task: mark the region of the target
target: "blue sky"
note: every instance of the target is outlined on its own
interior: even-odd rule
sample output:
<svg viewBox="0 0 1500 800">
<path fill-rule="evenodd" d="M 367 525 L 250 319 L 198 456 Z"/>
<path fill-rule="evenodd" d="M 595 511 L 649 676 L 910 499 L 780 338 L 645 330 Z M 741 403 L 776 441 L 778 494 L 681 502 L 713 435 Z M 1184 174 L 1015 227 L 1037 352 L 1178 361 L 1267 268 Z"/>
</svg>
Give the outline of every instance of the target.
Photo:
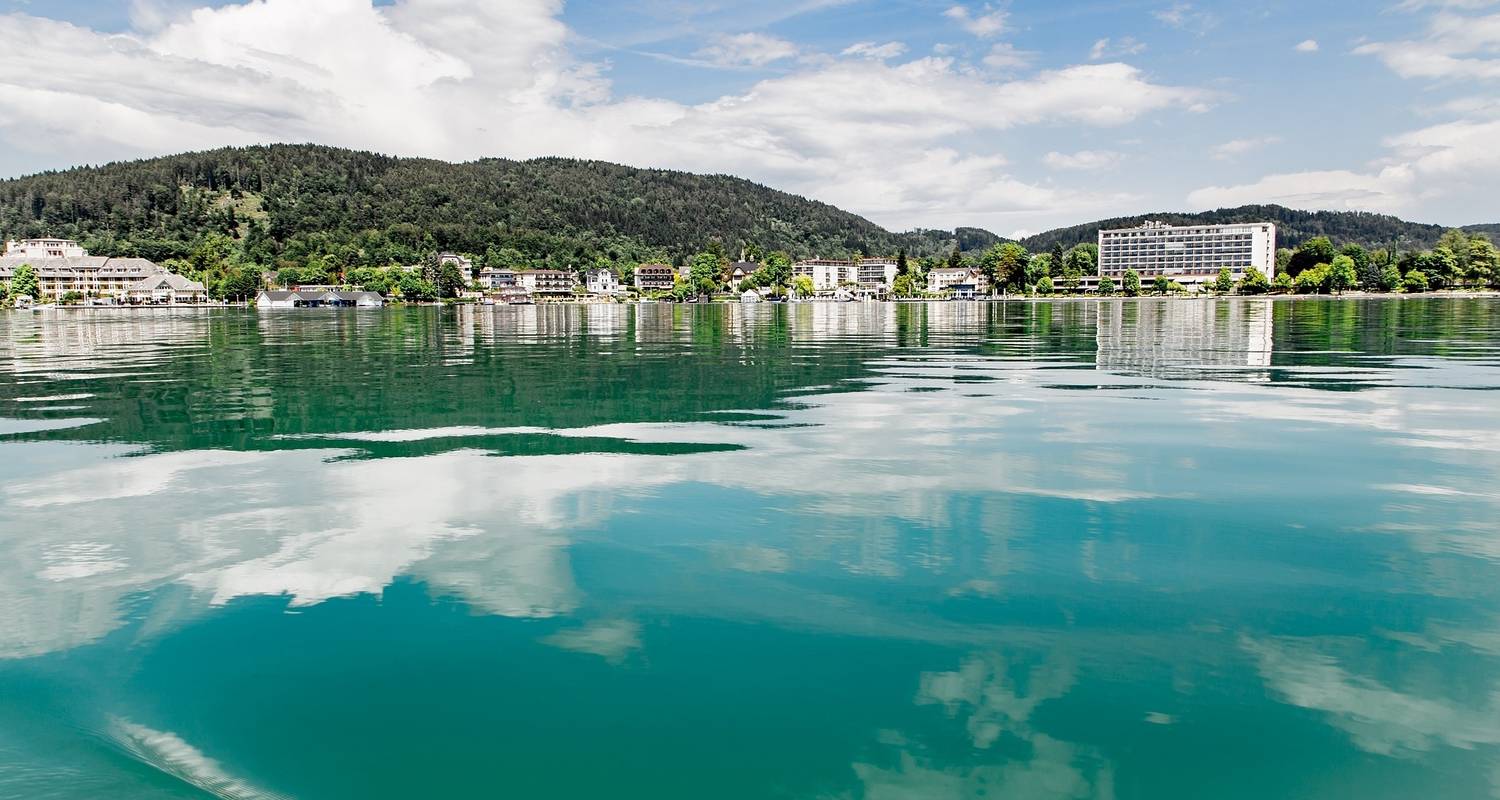
<svg viewBox="0 0 1500 800">
<path fill-rule="evenodd" d="M 1366 209 L 1450 225 L 1500 220 L 1500 0 L 1249 1 L 933 2 L 926 0 L 571 0 L 261 0 L 245 4 L 178 0 L 0 0 L 0 35 L 13 44 L 0 58 L 0 175 L 230 144 L 309 141 L 458 160 L 557 154 L 738 175 L 837 204 L 893 228 L 976 225 L 1011 235 L 1118 214 L 1269 202 L 1309 208 Z"/>
</svg>

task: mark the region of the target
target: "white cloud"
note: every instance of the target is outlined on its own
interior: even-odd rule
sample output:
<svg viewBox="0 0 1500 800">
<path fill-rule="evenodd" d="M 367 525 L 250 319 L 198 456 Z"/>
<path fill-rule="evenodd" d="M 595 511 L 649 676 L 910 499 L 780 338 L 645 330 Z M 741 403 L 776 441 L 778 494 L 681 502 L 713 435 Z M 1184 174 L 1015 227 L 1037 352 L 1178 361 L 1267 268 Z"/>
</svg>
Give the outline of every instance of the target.
<svg viewBox="0 0 1500 800">
<path fill-rule="evenodd" d="M 843 49 L 842 55 L 847 56 L 869 58 L 877 60 L 883 60 L 895 58 L 904 54 L 908 48 L 904 43 L 893 41 L 880 44 L 873 42 L 860 42 Z"/>
<path fill-rule="evenodd" d="M 564 629 L 544 639 L 545 643 L 568 650 L 596 655 L 613 664 L 623 663 L 632 652 L 641 649 L 640 633 L 641 625 L 633 620 L 604 620 L 591 622 L 579 628 Z"/>
<path fill-rule="evenodd" d="M 1500 14 L 1484 16 L 1467 16 L 1441 12 L 1434 15 L 1423 38 L 1391 42 L 1372 42 L 1356 47 L 1353 52 L 1362 55 L 1374 55 L 1401 77 L 1436 79 L 1500 79 L 1500 25 Z"/>
<path fill-rule="evenodd" d="M 784 39 L 754 32 L 718 36 L 711 45 L 699 50 L 695 55 L 711 62 L 724 66 L 747 67 L 760 67 L 796 56 L 799 51 L 796 45 Z"/>
<path fill-rule="evenodd" d="M 1226 142 L 1213 148 L 1212 154 L 1215 159 L 1222 160 L 1229 160 L 1261 148 L 1282 142 L 1282 137 L 1272 135 L 1268 136 L 1237 139 Z"/>
<path fill-rule="evenodd" d="M 1294 50 L 1303 53 L 1314 53 L 1319 51 L 1320 47 L 1319 43 L 1314 39 L 1307 39 L 1295 45 Z"/>
<path fill-rule="evenodd" d="M 1375 676 L 1348 671 L 1337 659 L 1317 649 L 1317 643 L 1288 639 L 1257 639 L 1242 638 L 1240 647 L 1255 658 L 1269 686 L 1291 704 L 1322 712 L 1331 724 L 1344 731 L 1361 750 L 1385 756 L 1411 757 L 1444 746 L 1464 749 L 1500 745 L 1500 691 L 1477 692 L 1463 703 L 1444 698 L 1434 686 L 1405 691 L 1382 684 Z"/>
<path fill-rule="evenodd" d="M 1187 201 L 1195 208 L 1229 207 L 1253 203 L 1277 203 L 1296 207 L 1338 210 L 1366 210 L 1400 214 L 1425 203 L 1446 199 L 1463 206 L 1465 197 L 1488 198 L 1495 180 L 1500 180 L 1500 149 L 1493 144 L 1500 139 L 1500 120 L 1450 122 L 1402 134 L 1386 140 L 1388 155 L 1363 172 L 1344 170 L 1314 171 L 1269 175 L 1252 184 L 1223 187 L 1208 187 L 1192 192 Z"/>
<path fill-rule="evenodd" d="M 1344 170 L 1330 170 L 1271 175 L 1251 184 L 1224 187 L 1216 186 L 1199 189 L 1189 194 L 1187 203 L 1194 208 L 1212 208 L 1233 207 L 1250 204 L 1272 203 L 1308 209 L 1394 211 L 1401 201 L 1400 190 L 1396 176 L 1362 174 Z"/>
<path fill-rule="evenodd" d="M 112 35 L 16 13 L 0 17 L 0 37 L 33 44 L 0 52 L 0 144 L 76 164 L 236 144 L 307 141 L 454 160 L 555 155 L 597 158 L 645 166 L 732 173 L 838 204 L 896 228 L 939 224 L 939 218 L 984 225 L 984 214 L 1047 210 L 1072 214 L 1121 197 L 1018 182 L 1006 172 L 1004 157 L 983 146 L 954 144 L 981 134 L 1040 124 L 1121 125 L 1155 112 L 1200 108 L 1213 97 L 1202 90 L 1158 83 L 1126 64 L 1080 65 L 1010 80 L 983 74 L 952 59 L 931 57 L 900 64 L 880 62 L 898 51 L 900 43 L 854 45 L 847 54 L 877 58 L 799 62 L 791 70 L 710 102 L 693 105 L 649 97 L 617 97 L 598 66 L 575 58 L 559 0 L 515 0 L 503 6 L 465 0 L 406 0 L 376 8 L 366 0 L 263 0 L 250 4 L 192 11 L 155 33 Z M 751 65 L 790 58 L 796 46 L 761 34 L 741 34 L 725 38 L 717 54 L 727 63 Z M 1001 43 L 983 59 L 993 70 L 1015 70 L 1029 55 Z M 997 31 L 1005 14 L 986 9 L 957 15 L 980 35 Z"/>
<path fill-rule="evenodd" d="M 1046 154 L 1043 159 L 1046 165 L 1057 169 L 1078 170 L 1084 171 L 1105 169 L 1115 166 L 1123 158 L 1123 154 L 1112 151 L 1097 151 L 1085 150 L 1070 154 L 1066 154 L 1054 151 Z"/>
<path fill-rule="evenodd" d="M 983 64 L 995 70 L 1004 71 L 1018 70 L 1027 67 L 1033 59 L 1035 54 L 1027 51 L 1019 50 L 1009 43 L 995 43 L 982 60 Z"/>
<path fill-rule="evenodd" d="M 956 21 L 969 33 L 980 38 L 990 38 L 998 35 L 1005 30 L 1009 14 L 1002 10 L 996 10 L 987 4 L 981 11 L 972 11 L 967 7 L 960 5 L 952 6 L 944 12 L 944 16 Z"/>
<path fill-rule="evenodd" d="M 1153 12 L 1153 16 L 1159 21 L 1173 28 L 1184 30 L 1192 30 L 1201 33 L 1212 27 L 1216 24 L 1216 19 L 1210 14 L 1196 8 L 1192 3 L 1184 2 L 1178 2 L 1167 8 Z"/>
<path fill-rule="evenodd" d="M 1108 37 L 1099 39 L 1094 43 L 1090 50 L 1089 58 L 1096 61 L 1107 58 L 1114 58 L 1125 56 L 1137 55 L 1147 50 L 1147 45 L 1131 37 L 1127 36 L 1115 41 Z"/>
<path fill-rule="evenodd" d="M 1423 113 L 1454 114 L 1458 119 L 1386 138 L 1384 155 L 1360 168 L 1270 174 L 1250 184 L 1206 187 L 1190 193 L 1189 202 L 1195 207 L 1233 206 L 1248 203 L 1279 203 L 1307 208 L 1367 210 L 1401 214 L 1440 208 L 1470 218 L 1491 206 L 1492 186 L 1500 177 L 1500 114 L 1500 106 L 1487 94 L 1454 99 Z M 1480 80 L 1500 77 L 1500 14 L 1478 17 L 1455 14 L 1450 10 L 1473 10 L 1495 5 L 1497 0 L 1416 0 L 1400 5 L 1399 10 L 1437 8 L 1421 38 L 1394 42 L 1371 42 L 1355 48 L 1353 53 L 1376 56 L 1401 77 L 1440 80 Z M 1267 142 L 1249 139 L 1227 143 L 1215 149 L 1215 158 L 1229 159 Z M 1311 51 L 1308 40 L 1296 49 Z"/>
</svg>

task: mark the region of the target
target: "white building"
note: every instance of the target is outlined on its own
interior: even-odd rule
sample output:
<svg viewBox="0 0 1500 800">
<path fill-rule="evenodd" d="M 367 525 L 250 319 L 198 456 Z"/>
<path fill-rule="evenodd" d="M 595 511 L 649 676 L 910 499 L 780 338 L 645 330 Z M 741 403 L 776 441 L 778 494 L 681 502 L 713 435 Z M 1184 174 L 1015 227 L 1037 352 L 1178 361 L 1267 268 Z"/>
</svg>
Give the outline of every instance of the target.
<svg viewBox="0 0 1500 800">
<path fill-rule="evenodd" d="M 145 278 L 128 287 L 125 293 L 127 299 L 131 304 L 171 305 L 194 304 L 207 302 L 207 291 L 203 283 L 190 280 L 180 275 L 169 273 L 165 273 Z"/>
<path fill-rule="evenodd" d="M 893 286 L 897 273 L 898 265 L 895 259 L 883 258 L 866 258 L 859 261 L 856 266 L 856 281 L 862 290 L 882 295 L 887 294 Z"/>
<path fill-rule="evenodd" d="M 445 252 L 437 254 L 436 258 L 440 267 L 450 265 L 457 266 L 466 283 L 474 279 L 473 260 L 456 253 Z"/>
<path fill-rule="evenodd" d="M 793 265 L 793 276 L 806 276 L 812 279 L 815 290 L 819 292 L 830 292 L 842 284 L 857 284 L 859 277 L 857 267 L 852 261 L 813 259 L 798 262 Z"/>
<path fill-rule="evenodd" d="M 42 238 L 17 241 L 6 241 L 5 258 L 52 259 L 84 258 L 89 255 L 76 241 L 59 239 Z"/>
<path fill-rule="evenodd" d="M 559 299 L 570 298 L 573 294 L 573 287 L 577 285 L 576 272 L 560 270 L 526 270 L 517 273 L 518 287 L 527 290 L 532 298 L 539 299 L 544 298 Z"/>
<path fill-rule="evenodd" d="M 517 274 L 514 270 L 499 268 L 485 267 L 479 271 L 478 281 L 485 290 L 496 291 L 516 288 L 518 281 Z"/>
<path fill-rule="evenodd" d="M 1128 270 L 1134 270 L 1144 283 L 1162 275 L 1191 288 L 1215 281 L 1221 268 L 1229 268 L 1235 280 L 1241 279 L 1248 268 L 1254 267 L 1270 279 L 1274 279 L 1276 244 L 1276 225 L 1267 222 L 1226 225 L 1209 225 L 1176 227 L 1157 222 L 1149 222 L 1138 228 L 1099 231 L 1099 276 L 1107 276 L 1119 284 Z"/>
<path fill-rule="evenodd" d="M 256 304 L 258 310 L 291 308 L 378 308 L 384 305 L 384 296 L 374 292 L 349 290 L 338 290 L 323 288 L 303 288 L 295 290 L 263 290 L 258 293 Z"/>
<path fill-rule="evenodd" d="M 983 294 L 988 294 L 990 290 L 989 281 L 983 272 L 977 269 L 962 267 L 943 267 L 930 270 L 927 274 L 928 292 L 936 294 L 950 291 L 958 299 L 970 299 Z"/>
<path fill-rule="evenodd" d="M 146 259 L 92 256 L 75 242 L 61 239 L 33 239 L 21 241 L 7 241 L 5 255 L 0 257 L 0 283 L 10 283 L 14 278 L 15 271 L 25 264 L 31 266 L 36 273 L 40 292 L 44 297 L 58 298 L 70 292 L 77 292 L 86 297 L 123 299 L 132 286 L 149 277 L 168 273 L 166 269 Z"/>
<path fill-rule="evenodd" d="M 589 293 L 599 295 L 618 295 L 622 290 L 621 284 L 613 270 L 605 269 L 597 269 L 586 272 L 586 288 Z"/>
</svg>

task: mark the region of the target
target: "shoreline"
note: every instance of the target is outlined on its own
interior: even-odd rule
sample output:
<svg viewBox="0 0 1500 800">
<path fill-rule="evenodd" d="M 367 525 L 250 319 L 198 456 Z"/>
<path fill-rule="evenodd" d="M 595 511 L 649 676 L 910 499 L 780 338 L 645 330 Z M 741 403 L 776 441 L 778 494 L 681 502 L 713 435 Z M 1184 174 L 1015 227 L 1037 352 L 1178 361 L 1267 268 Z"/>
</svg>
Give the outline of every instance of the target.
<svg viewBox="0 0 1500 800">
<path fill-rule="evenodd" d="M 928 298 L 898 298 L 874 300 L 841 301 L 829 299 L 743 303 L 737 300 L 716 300 L 708 302 L 632 301 L 613 302 L 564 300 L 527 304 L 484 304 L 469 302 L 441 303 L 413 303 L 391 302 L 379 307 L 353 308 L 290 308 L 258 309 L 250 303 L 157 305 L 80 305 L 15 308 L 7 306 L 3 310 L 23 313 L 44 314 L 56 312 L 103 311 L 155 312 L 192 310 L 241 309 L 271 312 L 350 311 L 374 311 L 411 308 L 517 308 L 558 306 L 575 307 L 652 305 L 675 306 L 743 306 L 747 307 L 809 305 L 860 306 L 878 304 L 966 304 L 1153 301 L 1194 302 L 1230 300 L 1264 300 L 1282 302 L 1321 302 L 1378 299 L 1414 300 L 1423 299 L 1500 299 L 1500 290 L 1457 291 L 1446 290 L 1414 294 L 1394 292 L 1384 293 L 1348 292 L 1336 295 L 1265 294 L 1261 295 L 1177 295 L 1101 296 L 1093 295 L 1005 296 L 964 300 Z"/>
</svg>

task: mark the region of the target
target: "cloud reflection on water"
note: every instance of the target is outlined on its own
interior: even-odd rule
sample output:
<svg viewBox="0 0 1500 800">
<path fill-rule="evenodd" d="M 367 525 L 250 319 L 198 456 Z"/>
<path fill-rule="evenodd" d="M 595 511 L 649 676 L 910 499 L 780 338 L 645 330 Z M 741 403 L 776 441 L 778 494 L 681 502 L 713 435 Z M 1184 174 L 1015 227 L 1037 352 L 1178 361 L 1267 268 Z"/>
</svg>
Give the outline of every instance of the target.
<svg viewBox="0 0 1500 800">
<path fill-rule="evenodd" d="M 1500 743 L 1500 700 L 1490 679 L 1464 704 L 1433 683 L 1389 681 L 1281 628 L 1328 623 L 1295 605 L 1307 597 L 1444 598 L 1494 605 L 1500 447 L 1489 408 L 1447 387 L 1495 379 L 1466 361 L 1427 363 L 1420 387 L 1368 366 L 1278 364 L 1272 304 L 1062 304 L 1044 313 L 958 304 L 932 307 L 915 334 L 895 307 L 792 309 L 784 330 L 797 346 L 764 353 L 773 309 L 735 310 L 704 332 L 684 310 L 466 312 L 441 332 L 445 370 L 516 340 L 555 354 L 588 342 L 655 360 L 660 343 L 685 343 L 751 366 L 759 359 L 815 359 L 837 346 L 865 348 L 861 368 L 819 388 L 767 384 L 786 404 L 712 408 L 717 417 L 559 425 L 464 424 L 462 407 L 420 425 L 253 436 L 257 450 L 201 449 L 141 453 L 138 445 L 26 440 L 0 444 L 31 459 L 0 502 L 0 657 L 27 658 L 93 643 L 130 622 L 132 600 L 173 585 L 192 589 L 183 618 L 250 596 L 276 596 L 301 609 L 357 594 L 380 595 L 405 576 L 479 614 L 520 619 L 569 618 L 544 643 L 628 668 L 652 637 L 649 619 L 682 615 L 770 623 L 790 629 L 938 644 L 967 652 L 955 669 L 923 672 L 916 704 L 960 723 L 968 744 L 994 759 L 942 759 L 914 734 L 892 734 L 890 757 L 854 763 L 867 797 L 967 797 L 1000 786 L 1008 796 L 1110 797 L 1115 768 L 1092 746 L 1065 741 L 1037 719 L 1036 709 L 1061 698 L 1114 648 L 1165 661 L 1247 659 L 1283 702 L 1318 712 L 1365 751 L 1414 759 L 1443 748 L 1492 748 Z M 1418 603 L 1391 641 L 1440 649 L 1460 643 L 1493 664 L 1493 636 L 1447 606 Z M 498 456 L 483 448 L 497 434 L 581 441 L 583 452 Z M 279 400 L 264 387 L 229 385 L 244 420 L 275 418 Z M 82 351 L 28 342 L 11 355 L 28 362 L 39 346 L 80 374 L 101 366 Z M 357 443 L 411 445 L 446 439 L 443 449 L 342 461 Z M 579 570 L 579 557 L 603 550 L 632 557 L 624 577 Z M 296 340 L 302 321 L 277 315 L 253 323 L 270 342 Z M 1001 646 L 1008 638 L 1057 649 L 1028 661 Z M 1186 666 L 1174 689 L 1188 695 L 1208 678 Z M 692 445 L 672 455 L 642 455 L 639 443 Z M 1113 607 L 1134 605 L 1139 617 L 1110 617 Z M 1352 612 L 1386 622 L 1376 603 Z M 1330 567 L 1321 547 L 1351 562 Z"/>
</svg>

